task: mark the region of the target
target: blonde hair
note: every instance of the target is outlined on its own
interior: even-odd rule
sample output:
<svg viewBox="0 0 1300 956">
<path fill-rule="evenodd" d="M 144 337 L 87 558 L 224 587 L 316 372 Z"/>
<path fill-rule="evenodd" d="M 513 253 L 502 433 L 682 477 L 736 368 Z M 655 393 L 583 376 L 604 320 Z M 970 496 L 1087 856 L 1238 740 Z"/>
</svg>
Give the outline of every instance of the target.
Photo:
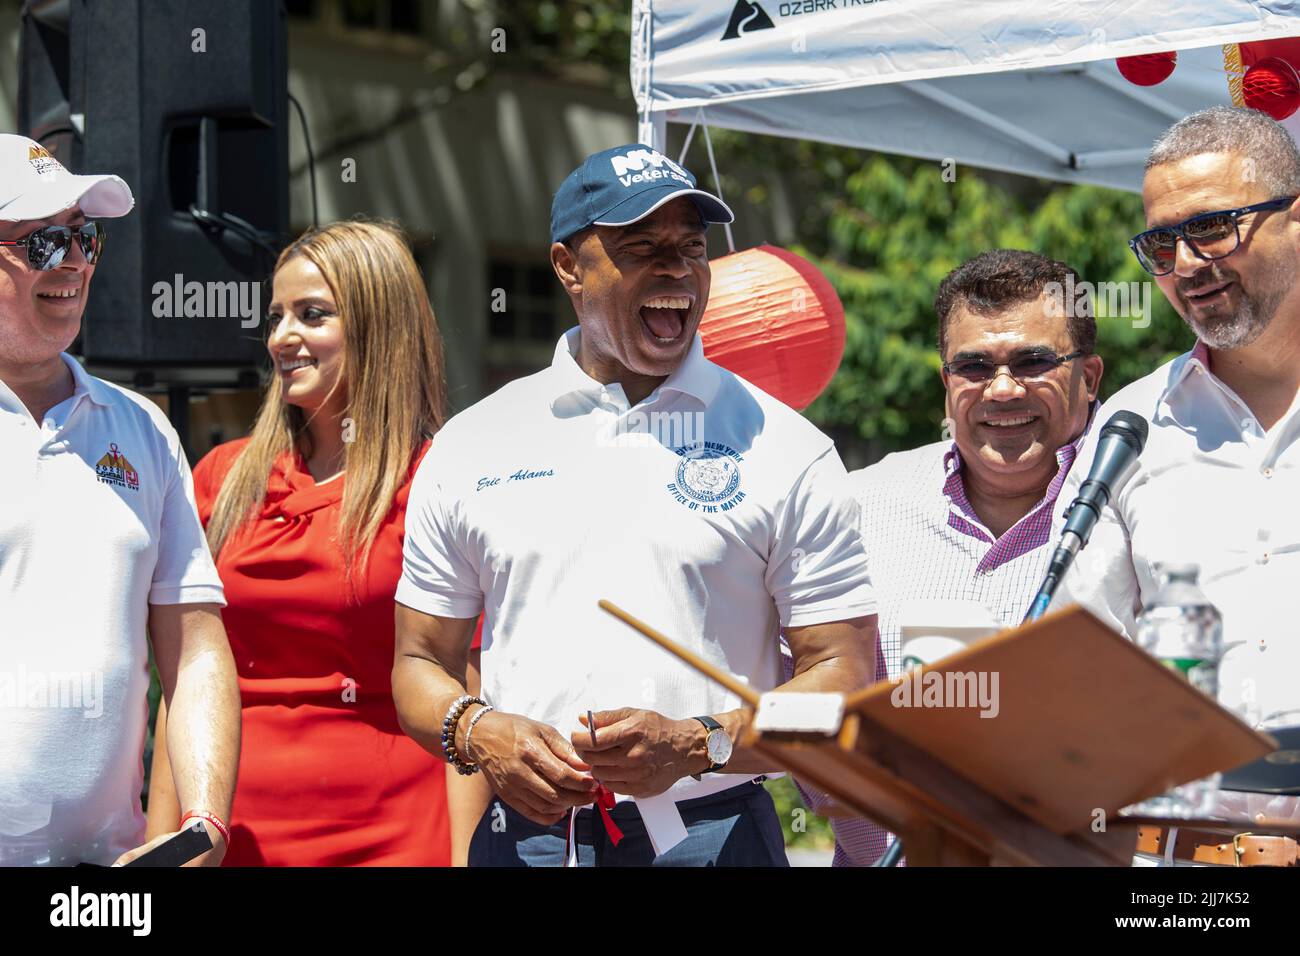
<svg viewBox="0 0 1300 956">
<path fill-rule="evenodd" d="M 334 294 L 344 338 L 343 376 L 339 384 L 348 395 L 345 416 L 354 422 L 354 440 L 344 445 L 346 477 L 338 530 L 348 588 L 355 597 L 355 581 L 365 570 L 375 537 L 424 440 L 434 434 L 446 421 L 442 338 L 420 273 L 399 227 L 392 223 L 354 220 L 337 222 L 308 230 L 281 253 L 274 271 L 300 255 L 318 268 Z M 308 417 L 301 408 L 285 402 L 281 385 L 270 383 L 247 444 L 234 463 L 217 496 L 206 534 L 215 557 L 237 532 L 260 513 L 273 463 L 280 455 L 297 450 L 310 456 Z"/>
</svg>

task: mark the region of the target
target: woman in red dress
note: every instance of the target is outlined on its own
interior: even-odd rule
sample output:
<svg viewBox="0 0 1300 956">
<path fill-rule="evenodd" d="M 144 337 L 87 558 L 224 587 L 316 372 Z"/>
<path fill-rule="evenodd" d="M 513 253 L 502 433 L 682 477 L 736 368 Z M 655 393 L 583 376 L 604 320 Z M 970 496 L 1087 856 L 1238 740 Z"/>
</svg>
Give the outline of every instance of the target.
<svg viewBox="0 0 1300 956">
<path fill-rule="evenodd" d="M 401 233 L 385 224 L 349 220 L 310 230 L 281 253 L 274 275 L 268 341 L 274 376 L 250 437 L 214 448 L 194 469 L 196 499 L 225 589 L 224 622 L 237 663 L 243 712 L 243 738 L 226 865 L 445 865 L 451 860 L 445 765 L 401 732 L 391 696 L 395 589 L 401 571 L 405 510 L 411 477 L 445 415 L 442 341 L 420 274 Z M 165 712 L 159 714 L 148 818 L 151 833 L 176 829 L 177 808 L 165 748 Z"/>
</svg>

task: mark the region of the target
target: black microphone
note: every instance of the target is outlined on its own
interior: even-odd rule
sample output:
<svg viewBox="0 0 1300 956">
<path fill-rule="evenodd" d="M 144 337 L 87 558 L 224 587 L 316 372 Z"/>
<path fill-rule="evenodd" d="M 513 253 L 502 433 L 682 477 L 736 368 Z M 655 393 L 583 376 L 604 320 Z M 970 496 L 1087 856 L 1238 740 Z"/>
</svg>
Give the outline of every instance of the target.
<svg viewBox="0 0 1300 956">
<path fill-rule="evenodd" d="M 1045 612 L 1057 587 L 1079 551 L 1086 545 L 1102 510 L 1110 500 L 1114 489 L 1130 476 L 1148 437 L 1148 422 L 1142 417 L 1130 411 L 1119 411 L 1114 414 L 1102 429 L 1090 471 L 1070 508 L 1060 541 L 1052 557 L 1042 584 L 1023 621 L 1036 620 Z"/>
</svg>

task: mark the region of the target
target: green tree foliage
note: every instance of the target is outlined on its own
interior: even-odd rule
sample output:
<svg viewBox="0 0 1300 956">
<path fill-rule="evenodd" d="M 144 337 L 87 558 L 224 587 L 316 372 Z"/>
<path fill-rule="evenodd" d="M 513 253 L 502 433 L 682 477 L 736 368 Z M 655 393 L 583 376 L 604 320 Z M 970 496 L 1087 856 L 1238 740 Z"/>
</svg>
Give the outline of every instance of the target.
<svg viewBox="0 0 1300 956">
<path fill-rule="evenodd" d="M 766 781 L 764 785 L 773 799 L 778 819 L 782 826 L 786 846 L 806 850 L 832 850 L 835 843 L 834 833 L 829 819 L 815 814 L 807 810 L 792 777 L 786 776 Z"/>
<path fill-rule="evenodd" d="M 499 27 L 505 31 L 506 49 L 486 56 L 486 65 L 493 69 L 503 66 L 535 75 L 561 75 L 584 78 L 628 99 L 632 111 L 629 70 L 631 18 L 630 0 L 461 0 L 460 6 L 469 19 L 461 18 L 462 26 L 471 19 L 475 26 L 465 31 L 464 40 L 488 37 L 490 28 Z"/>
</svg>

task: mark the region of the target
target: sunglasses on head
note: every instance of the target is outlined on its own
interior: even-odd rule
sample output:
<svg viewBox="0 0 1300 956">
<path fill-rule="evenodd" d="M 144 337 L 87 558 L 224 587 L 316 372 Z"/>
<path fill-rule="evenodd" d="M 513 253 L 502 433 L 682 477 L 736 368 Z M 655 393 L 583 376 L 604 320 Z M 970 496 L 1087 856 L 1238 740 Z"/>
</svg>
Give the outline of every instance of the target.
<svg viewBox="0 0 1300 956">
<path fill-rule="evenodd" d="M 89 222 L 79 226 L 53 225 L 36 229 L 25 237 L 17 240 L 0 240 L 0 246 L 26 247 L 29 264 L 38 271 L 46 271 L 57 267 L 63 262 L 72 246 L 74 233 L 88 265 L 95 265 L 102 254 L 105 237 L 105 229 L 98 222 Z"/>
<path fill-rule="evenodd" d="M 1081 350 L 1062 355 L 1051 352 L 1034 352 L 1018 356 L 1005 363 L 995 363 L 983 358 L 958 358 L 941 366 L 949 374 L 973 382 L 987 382 L 995 378 L 1000 368 L 1007 368 L 1012 378 L 1020 380 L 1041 378 L 1065 363 L 1088 353 Z"/>
</svg>

